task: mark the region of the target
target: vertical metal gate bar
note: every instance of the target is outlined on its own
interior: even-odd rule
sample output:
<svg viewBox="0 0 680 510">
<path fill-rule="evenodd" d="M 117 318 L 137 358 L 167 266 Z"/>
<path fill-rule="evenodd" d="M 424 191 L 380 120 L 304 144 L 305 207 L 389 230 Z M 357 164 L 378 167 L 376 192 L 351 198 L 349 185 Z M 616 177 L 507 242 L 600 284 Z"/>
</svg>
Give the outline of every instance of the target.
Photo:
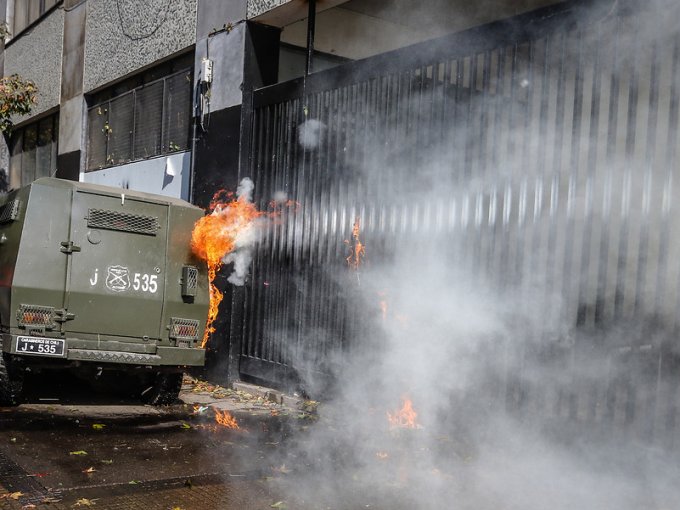
<svg viewBox="0 0 680 510">
<path fill-rule="evenodd" d="M 623 216 L 619 237 L 619 243 L 617 273 L 617 283 L 615 299 L 615 318 L 622 318 L 626 312 L 624 308 L 627 293 L 631 291 L 626 282 L 627 275 L 626 273 L 629 268 L 628 251 L 630 224 L 630 205 L 633 174 L 632 162 L 635 154 L 635 142 L 638 100 L 638 82 L 637 69 L 633 63 L 637 60 L 637 51 L 634 49 L 634 54 L 628 70 L 628 84 L 625 153 L 622 200 L 623 199 L 621 212 Z M 631 28 L 635 32 L 635 24 Z"/>
<path fill-rule="evenodd" d="M 637 256 L 639 267 L 637 274 L 635 303 L 634 308 L 635 315 L 640 315 L 646 312 L 645 307 L 645 300 L 649 260 L 650 228 L 655 225 L 651 209 L 653 178 L 656 165 L 656 131 L 658 119 L 659 87 L 659 49 L 654 41 L 651 46 L 651 67 L 649 76 L 647 81 L 649 85 L 648 114 L 645 143 L 646 147 L 644 162 L 645 166 L 643 186 L 642 215 L 641 221 L 639 249 Z"/>
<path fill-rule="evenodd" d="M 610 61 L 611 69 L 607 94 L 609 99 L 608 106 L 607 128 L 605 141 L 606 147 L 604 162 L 606 166 L 605 171 L 609 179 L 606 185 L 605 197 L 610 203 L 602 205 L 609 220 L 609 228 L 603 229 L 600 239 L 600 255 L 598 271 L 595 307 L 595 314 L 596 322 L 604 322 L 611 318 L 612 313 L 607 314 L 608 309 L 613 311 L 613 303 L 607 295 L 608 287 L 608 279 L 612 272 L 610 268 L 610 238 L 615 225 L 614 221 L 615 217 L 612 210 L 612 202 L 614 194 L 613 169 L 616 165 L 615 156 L 617 137 L 619 101 L 619 79 L 620 67 L 618 51 L 619 39 L 619 16 L 615 15 L 611 22 L 613 26 L 607 31 L 611 45 L 611 57 Z"/>
<path fill-rule="evenodd" d="M 583 237 L 581 247 L 581 266 L 579 282 L 579 303 L 586 307 L 586 312 L 583 318 L 584 323 L 590 326 L 594 324 L 593 306 L 594 302 L 593 290 L 590 285 L 591 281 L 596 281 L 596 275 L 593 279 L 591 264 L 598 267 L 591 252 L 594 224 L 597 220 L 594 215 L 594 196 L 597 178 L 596 170 L 599 135 L 601 91 L 601 59 L 602 27 L 599 23 L 594 30 L 597 34 L 592 42 L 594 47 L 592 55 L 592 79 L 590 99 L 590 120 L 588 130 L 586 167 L 585 172 L 585 203 Z"/>
<path fill-rule="evenodd" d="M 576 255 L 574 244 L 576 233 L 576 213 L 575 209 L 576 193 L 578 185 L 578 160 L 581 147 L 581 124 L 583 105 L 583 50 L 582 32 L 579 30 L 573 34 L 573 43 L 575 47 L 575 57 L 576 61 L 574 72 L 573 102 L 571 119 L 571 132 L 570 136 L 571 148 L 569 160 L 568 185 L 566 208 L 567 219 L 566 240 L 565 245 L 567 249 L 565 254 L 563 274 L 563 295 L 570 297 L 574 296 L 576 285 L 573 280 L 574 276 L 573 260 Z M 575 312 L 576 324 L 579 325 L 579 313 L 580 303 L 572 304 L 570 312 Z M 566 318 L 569 319 L 569 313 Z"/>
</svg>

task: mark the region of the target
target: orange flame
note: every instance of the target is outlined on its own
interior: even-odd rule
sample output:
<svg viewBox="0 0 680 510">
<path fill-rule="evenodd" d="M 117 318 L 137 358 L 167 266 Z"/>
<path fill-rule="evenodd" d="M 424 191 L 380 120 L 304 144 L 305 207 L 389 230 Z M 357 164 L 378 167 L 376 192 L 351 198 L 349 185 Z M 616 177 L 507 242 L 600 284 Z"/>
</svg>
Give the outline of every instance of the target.
<svg viewBox="0 0 680 510">
<path fill-rule="evenodd" d="M 225 427 L 232 429 L 238 430 L 240 428 L 236 420 L 228 411 L 223 411 L 215 408 L 215 418 L 216 422 Z"/>
<path fill-rule="evenodd" d="M 361 242 L 359 237 L 360 233 L 360 218 L 356 216 L 352 230 L 352 241 L 345 241 L 346 244 L 350 245 L 351 249 L 350 255 L 346 259 L 347 262 L 350 268 L 357 270 L 361 266 L 362 259 L 365 255 L 365 247 Z"/>
<path fill-rule="evenodd" d="M 226 193 L 220 190 L 214 197 L 210 205 L 210 213 L 197 221 L 192 232 L 191 248 L 194 254 L 201 259 L 207 262 L 208 270 L 210 303 L 204 336 L 202 342 L 204 348 L 210 336 L 216 330 L 212 325 L 218 314 L 219 305 L 223 299 L 223 295 L 213 283 L 217 273 L 221 267 L 223 258 L 234 250 L 238 235 L 251 227 L 255 219 L 263 215 L 255 206 L 244 197 L 233 199 L 233 193 L 227 193 L 228 202 L 221 201 L 220 197 Z"/>
<path fill-rule="evenodd" d="M 402 397 L 403 405 L 401 409 L 393 414 L 387 411 L 387 418 L 391 428 L 406 428 L 411 429 L 422 428 L 417 422 L 417 414 L 413 408 L 412 401 L 407 397 Z"/>
</svg>

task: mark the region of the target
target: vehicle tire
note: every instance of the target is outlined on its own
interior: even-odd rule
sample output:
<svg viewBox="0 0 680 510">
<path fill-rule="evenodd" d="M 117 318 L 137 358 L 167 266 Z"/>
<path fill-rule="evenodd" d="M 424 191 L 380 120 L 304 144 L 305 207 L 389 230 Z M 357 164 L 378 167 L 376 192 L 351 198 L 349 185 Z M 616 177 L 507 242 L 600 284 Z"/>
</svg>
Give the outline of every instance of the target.
<svg viewBox="0 0 680 510">
<path fill-rule="evenodd" d="M 18 371 L 12 371 L 9 365 L 8 360 L 4 354 L 0 353 L 0 406 L 17 406 L 20 402 L 23 386 L 23 373 Z"/>
<path fill-rule="evenodd" d="M 150 384 L 146 385 L 141 395 L 142 401 L 147 404 L 154 405 L 169 405 L 174 403 L 178 398 L 179 393 L 181 389 L 183 377 L 183 373 L 168 373 L 158 372 L 152 379 Z"/>
</svg>

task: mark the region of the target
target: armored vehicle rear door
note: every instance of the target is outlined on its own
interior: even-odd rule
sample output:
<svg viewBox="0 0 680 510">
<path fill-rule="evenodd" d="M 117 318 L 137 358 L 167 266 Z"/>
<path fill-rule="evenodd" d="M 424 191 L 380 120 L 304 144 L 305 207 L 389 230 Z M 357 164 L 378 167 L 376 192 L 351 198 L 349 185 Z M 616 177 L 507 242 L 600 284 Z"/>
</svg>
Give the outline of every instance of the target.
<svg viewBox="0 0 680 510">
<path fill-rule="evenodd" d="M 70 319 L 65 322 L 64 329 L 74 334 L 97 334 L 141 338 L 159 338 L 165 280 L 165 268 L 168 206 L 162 203 L 155 203 L 133 198 L 96 194 L 89 192 L 75 191 L 73 199 L 73 211 L 69 242 L 62 243 L 71 260 L 65 299 L 65 307 Z"/>
</svg>

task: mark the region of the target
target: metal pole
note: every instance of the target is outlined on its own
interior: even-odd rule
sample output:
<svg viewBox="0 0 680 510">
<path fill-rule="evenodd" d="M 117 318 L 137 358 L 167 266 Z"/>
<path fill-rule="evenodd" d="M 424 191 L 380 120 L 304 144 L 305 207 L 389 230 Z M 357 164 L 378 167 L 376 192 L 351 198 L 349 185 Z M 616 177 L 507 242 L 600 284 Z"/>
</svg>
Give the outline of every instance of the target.
<svg viewBox="0 0 680 510">
<path fill-rule="evenodd" d="M 315 24 L 316 4 L 316 0 L 308 0 L 308 12 L 307 35 L 307 54 L 305 76 L 309 75 L 313 70 L 313 58 L 314 44 Z"/>
</svg>

